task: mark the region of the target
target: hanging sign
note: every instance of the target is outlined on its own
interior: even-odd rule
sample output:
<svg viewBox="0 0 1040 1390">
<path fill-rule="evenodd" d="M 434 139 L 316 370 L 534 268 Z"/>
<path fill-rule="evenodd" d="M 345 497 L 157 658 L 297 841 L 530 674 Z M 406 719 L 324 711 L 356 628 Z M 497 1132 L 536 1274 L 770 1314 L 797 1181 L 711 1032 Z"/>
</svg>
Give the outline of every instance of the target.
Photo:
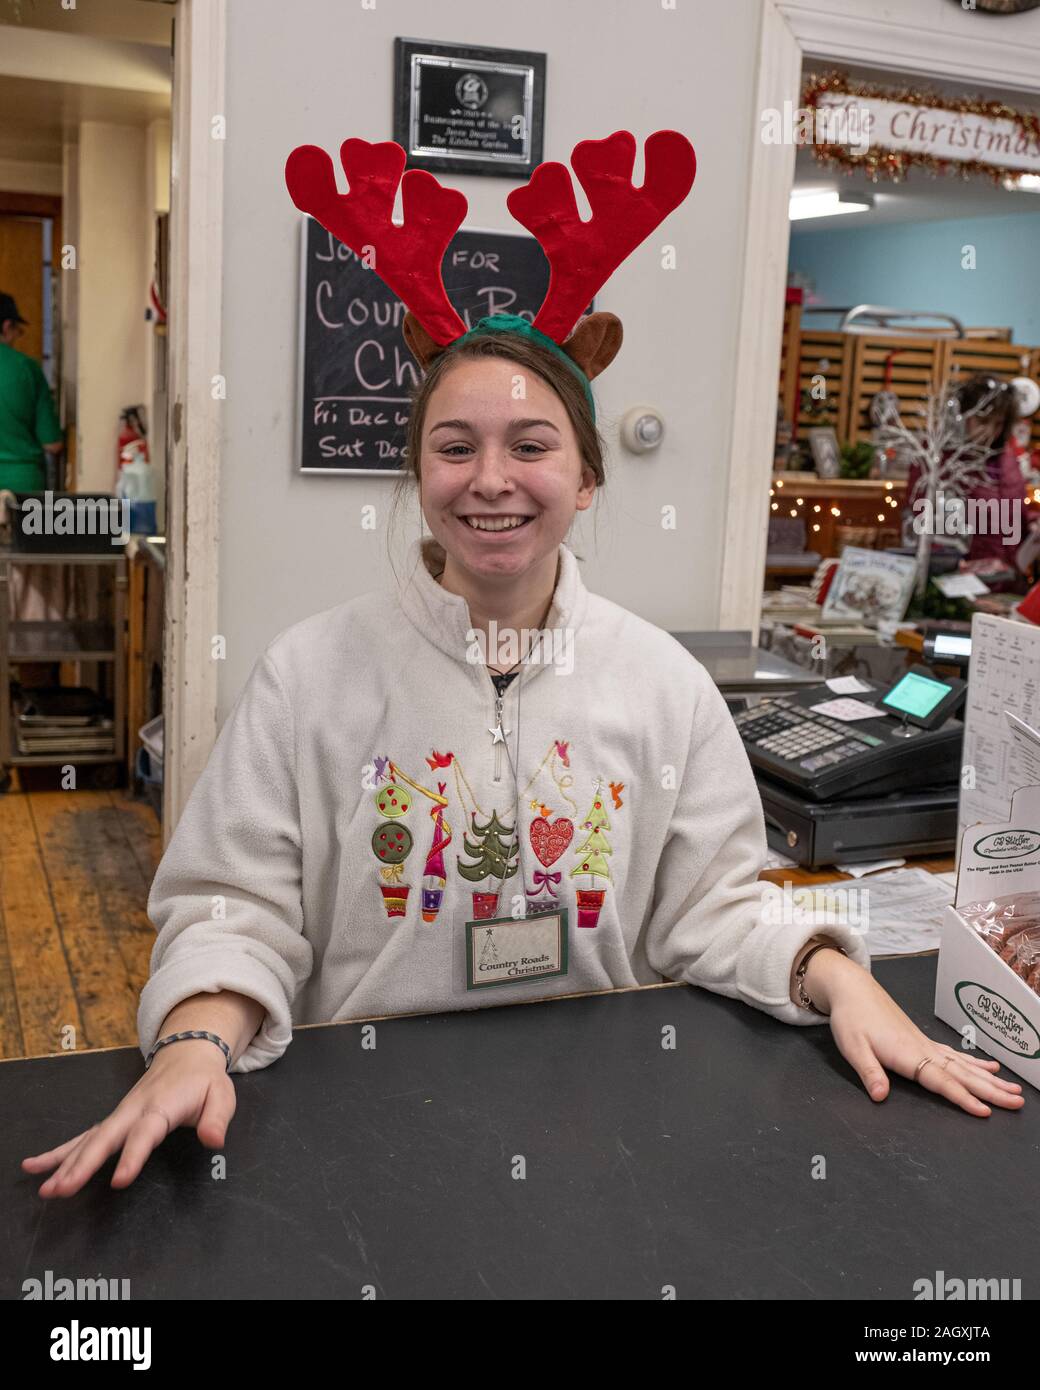
<svg viewBox="0 0 1040 1390">
<path fill-rule="evenodd" d="M 803 91 L 803 106 L 815 113 L 817 129 L 826 133 L 829 125 L 840 127 L 843 121 L 859 133 L 857 143 L 839 144 L 818 138 L 811 147 L 820 161 L 864 170 L 875 181 L 881 178 L 902 179 L 914 164 L 934 173 L 956 173 L 964 177 L 983 174 L 996 181 L 1020 173 L 1040 174 L 1040 114 L 1016 109 L 1000 101 L 968 98 L 959 99 L 917 88 L 889 89 L 852 80 L 846 73 L 834 72 L 824 75 L 810 75 Z"/>
</svg>

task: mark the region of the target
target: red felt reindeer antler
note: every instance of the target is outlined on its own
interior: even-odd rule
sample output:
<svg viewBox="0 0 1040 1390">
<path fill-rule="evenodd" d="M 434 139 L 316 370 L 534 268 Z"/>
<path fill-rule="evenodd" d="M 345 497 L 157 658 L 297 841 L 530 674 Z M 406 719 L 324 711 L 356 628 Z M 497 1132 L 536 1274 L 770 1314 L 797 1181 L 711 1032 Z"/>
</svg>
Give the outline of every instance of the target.
<svg viewBox="0 0 1040 1390">
<path fill-rule="evenodd" d="M 468 205 L 462 192 L 442 187 L 431 172 L 412 169 L 402 175 L 407 156 L 400 144 L 392 141 L 376 143 L 350 137 L 341 144 L 340 159 L 350 187 L 346 194 L 338 194 L 332 160 L 324 149 L 308 144 L 292 150 L 285 165 L 285 181 L 296 207 L 314 216 L 327 230 L 360 255 L 374 251 L 372 265 L 379 277 L 410 309 L 437 343 L 447 345 L 466 331 L 466 326 L 447 298 L 440 267 L 448 245 L 464 219 Z M 399 184 L 402 191 L 403 225 L 392 222 L 392 211 Z"/>
<path fill-rule="evenodd" d="M 563 342 L 594 295 L 614 271 L 687 195 L 696 175 L 696 156 L 691 142 L 678 131 L 661 130 L 649 135 L 644 144 L 645 172 L 643 185 L 636 189 L 632 183 L 636 143 L 630 131 L 618 131 L 603 140 L 584 140 L 574 147 L 570 161 L 593 210 L 592 220 L 584 223 L 579 216 L 569 169 L 559 161 L 540 164 L 527 184 L 509 193 L 506 201 L 512 216 L 536 236 L 550 263 L 550 281 L 546 296 L 533 325 L 557 342 Z"/>
</svg>

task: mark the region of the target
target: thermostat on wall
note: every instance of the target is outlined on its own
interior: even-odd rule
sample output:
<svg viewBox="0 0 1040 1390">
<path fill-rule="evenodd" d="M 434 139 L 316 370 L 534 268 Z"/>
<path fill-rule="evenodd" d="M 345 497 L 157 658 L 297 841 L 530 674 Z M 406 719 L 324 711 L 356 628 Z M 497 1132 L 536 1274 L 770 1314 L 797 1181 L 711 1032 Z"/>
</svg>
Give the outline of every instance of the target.
<svg viewBox="0 0 1040 1390">
<path fill-rule="evenodd" d="M 622 418 L 620 429 L 621 442 L 628 451 L 638 454 L 647 453 L 658 447 L 663 437 L 664 429 L 663 421 L 660 415 L 653 407 L 639 406 L 628 410 Z"/>
</svg>

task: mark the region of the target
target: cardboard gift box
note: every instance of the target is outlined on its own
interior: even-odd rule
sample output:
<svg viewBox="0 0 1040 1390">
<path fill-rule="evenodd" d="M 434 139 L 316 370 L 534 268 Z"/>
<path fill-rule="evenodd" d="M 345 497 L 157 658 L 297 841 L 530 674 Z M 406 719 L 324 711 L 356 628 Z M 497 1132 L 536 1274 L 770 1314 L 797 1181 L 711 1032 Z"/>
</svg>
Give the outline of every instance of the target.
<svg viewBox="0 0 1040 1390">
<path fill-rule="evenodd" d="M 1014 792 L 1007 822 L 971 824 L 963 831 L 954 904 L 946 909 L 942 923 L 935 996 L 935 1015 L 959 1032 L 972 1027 L 976 1047 L 1040 1090 L 1040 964 L 1040 786 L 1032 785 Z"/>
</svg>

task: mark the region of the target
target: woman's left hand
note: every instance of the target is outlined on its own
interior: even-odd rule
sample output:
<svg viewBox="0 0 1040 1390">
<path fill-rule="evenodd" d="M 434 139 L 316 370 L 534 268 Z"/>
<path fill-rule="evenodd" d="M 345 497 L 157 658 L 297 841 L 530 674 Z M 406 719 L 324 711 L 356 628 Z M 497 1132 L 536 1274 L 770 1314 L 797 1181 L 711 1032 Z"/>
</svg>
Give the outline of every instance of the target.
<svg viewBox="0 0 1040 1390">
<path fill-rule="evenodd" d="M 1024 1103 L 1021 1085 L 998 1078 L 999 1062 L 970 1055 L 930 1039 L 918 1028 L 866 969 L 829 948 L 815 953 L 808 964 L 805 981 L 807 991 L 820 1008 L 830 1014 L 830 1028 L 841 1053 L 855 1069 L 872 1100 L 883 1101 L 890 1089 L 886 1068 L 952 1101 L 970 1114 L 986 1117 L 991 1114 L 991 1105 L 1018 1110 Z M 924 1058 L 934 1059 L 918 1070 Z"/>
</svg>

